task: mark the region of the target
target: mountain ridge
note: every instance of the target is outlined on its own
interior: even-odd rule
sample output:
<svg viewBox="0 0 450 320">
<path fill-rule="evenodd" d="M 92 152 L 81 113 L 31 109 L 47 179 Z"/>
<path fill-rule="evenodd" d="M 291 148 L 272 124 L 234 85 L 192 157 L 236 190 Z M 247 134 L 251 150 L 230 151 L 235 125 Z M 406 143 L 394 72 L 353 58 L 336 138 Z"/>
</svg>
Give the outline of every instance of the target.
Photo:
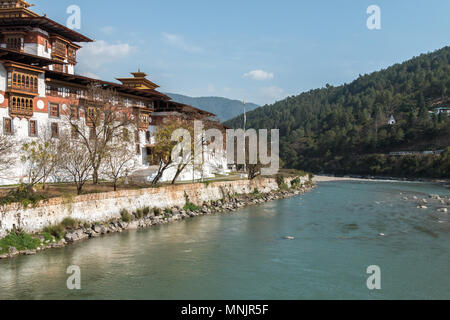
<svg viewBox="0 0 450 320">
<path fill-rule="evenodd" d="M 199 97 L 192 97 L 179 94 L 171 93 L 164 93 L 167 95 L 173 100 L 180 103 L 187 104 L 206 111 L 216 114 L 220 121 L 225 121 L 231 119 L 240 114 L 242 114 L 244 105 L 242 101 L 234 100 L 222 97 L 211 96 Z M 252 111 L 260 106 L 253 103 L 246 103 L 246 107 L 247 111 Z"/>
<path fill-rule="evenodd" d="M 449 107 L 450 71 L 450 46 L 422 55 L 370 74 L 361 75 L 354 81 L 336 87 L 328 85 L 324 88 L 311 90 L 256 109 L 247 114 L 247 123 L 249 128 L 262 129 L 280 129 L 280 155 L 285 167 L 308 170 L 315 172 L 326 172 L 344 174 L 352 173 L 359 174 L 429 177 L 450 177 L 450 115 L 429 113 L 438 106 Z M 397 158 L 387 156 L 391 151 L 414 149 L 419 147 L 433 150 L 449 148 L 441 157 Z M 240 127 L 242 122 L 242 115 L 224 123 L 231 127 Z M 396 120 L 395 124 L 388 124 L 392 114 Z"/>
</svg>

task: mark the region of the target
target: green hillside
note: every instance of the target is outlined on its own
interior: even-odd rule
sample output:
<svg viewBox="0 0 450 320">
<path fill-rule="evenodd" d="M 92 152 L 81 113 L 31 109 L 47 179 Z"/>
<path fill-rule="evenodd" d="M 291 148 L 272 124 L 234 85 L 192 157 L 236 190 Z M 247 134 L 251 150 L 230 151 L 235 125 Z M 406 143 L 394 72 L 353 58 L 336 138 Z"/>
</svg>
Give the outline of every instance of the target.
<svg viewBox="0 0 450 320">
<path fill-rule="evenodd" d="M 450 47 L 446 47 L 431 53 L 424 54 L 405 62 L 368 75 L 362 75 L 351 83 L 336 87 L 329 86 L 291 97 L 279 102 L 256 109 L 248 114 L 248 127 L 256 128 L 280 128 L 280 153 L 285 167 L 330 173 L 351 174 L 391 175 L 413 177 L 450 177 L 450 148 L 441 155 L 390 157 L 389 152 L 409 151 L 442 150 L 450 146 L 450 115 L 429 113 L 437 107 L 449 107 L 450 69 Z M 241 127 L 243 115 L 226 122 L 230 127 Z M 388 124 L 392 115 L 396 121 L 395 125 Z"/>
<path fill-rule="evenodd" d="M 201 97 L 195 98 L 177 94 L 165 93 L 175 101 L 181 103 L 190 105 L 207 111 L 216 114 L 220 121 L 225 121 L 237 116 L 243 113 L 243 105 L 242 101 L 235 100 L 231 100 L 226 98 L 218 97 Z M 255 109 L 259 107 L 258 105 L 251 103 L 246 103 L 246 109 L 250 111 Z"/>
</svg>

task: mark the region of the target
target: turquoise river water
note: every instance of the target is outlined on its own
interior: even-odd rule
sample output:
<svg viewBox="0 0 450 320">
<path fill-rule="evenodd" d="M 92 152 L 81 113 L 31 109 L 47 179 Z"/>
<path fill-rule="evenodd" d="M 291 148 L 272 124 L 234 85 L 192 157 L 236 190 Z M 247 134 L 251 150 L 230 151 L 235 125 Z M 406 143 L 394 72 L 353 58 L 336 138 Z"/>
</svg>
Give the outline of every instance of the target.
<svg viewBox="0 0 450 320">
<path fill-rule="evenodd" d="M 61 249 L 54 249 L 32 256 L 21 256 L 15 259 L 0 261 L 0 300 L 9 299 L 450 299 L 450 214 L 437 212 L 438 205 L 431 204 L 428 210 L 418 209 L 415 201 L 404 201 L 404 197 L 428 198 L 429 193 L 450 196 L 450 190 L 433 184 L 390 182 L 326 182 L 307 194 L 241 210 L 232 214 L 205 216 L 163 226 L 111 235 L 83 242 Z M 381 268 L 381 290 L 368 290 L 366 268 L 375 264 Z M 81 290 L 68 290 L 66 284 L 68 266 L 79 265 L 81 272 Z M 296 240 L 285 240 L 284 236 L 293 236 Z"/>
</svg>

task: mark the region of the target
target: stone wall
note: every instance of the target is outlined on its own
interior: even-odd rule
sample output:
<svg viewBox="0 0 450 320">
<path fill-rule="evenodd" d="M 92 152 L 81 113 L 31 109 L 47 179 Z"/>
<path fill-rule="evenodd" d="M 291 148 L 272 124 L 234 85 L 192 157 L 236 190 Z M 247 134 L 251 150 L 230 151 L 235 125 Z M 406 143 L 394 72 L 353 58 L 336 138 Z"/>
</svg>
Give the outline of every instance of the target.
<svg viewBox="0 0 450 320">
<path fill-rule="evenodd" d="M 279 189 L 275 178 L 260 178 L 252 181 L 244 180 L 218 182 L 187 184 L 135 190 L 128 190 L 115 192 L 77 196 L 71 199 L 61 198 L 56 198 L 40 202 L 36 207 L 24 209 L 22 204 L 14 204 L 6 206 L 0 208 L 0 238 L 4 237 L 13 227 L 22 228 L 25 232 L 32 233 L 40 231 L 47 226 L 57 224 L 68 217 L 87 222 L 102 222 L 120 218 L 120 209 L 126 209 L 130 212 L 146 207 L 157 208 L 183 207 L 185 203 L 185 192 L 188 196 L 191 203 L 201 205 L 205 202 L 214 201 L 225 198 L 227 195 L 253 193 L 255 189 L 262 193 L 266 193 Z M 309 177 L 302 177 L 302 184 L 307 181 Z M 293 179 L 286 179 L 287 183 Z"/>
</svg>

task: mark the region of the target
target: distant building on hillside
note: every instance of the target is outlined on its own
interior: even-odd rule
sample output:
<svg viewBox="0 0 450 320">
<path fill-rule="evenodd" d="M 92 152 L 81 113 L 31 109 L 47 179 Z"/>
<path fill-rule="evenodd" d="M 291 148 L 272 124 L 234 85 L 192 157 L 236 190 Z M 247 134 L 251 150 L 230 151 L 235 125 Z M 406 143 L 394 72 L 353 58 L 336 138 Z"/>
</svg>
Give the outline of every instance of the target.
<svg viewBox="0 0 450 320">
<path fill-rule="evenodd" d="M 390 125 L 396 125 L 397 122 L 394 116 L 392 114 L 388 123 Z"/>
</svg>

